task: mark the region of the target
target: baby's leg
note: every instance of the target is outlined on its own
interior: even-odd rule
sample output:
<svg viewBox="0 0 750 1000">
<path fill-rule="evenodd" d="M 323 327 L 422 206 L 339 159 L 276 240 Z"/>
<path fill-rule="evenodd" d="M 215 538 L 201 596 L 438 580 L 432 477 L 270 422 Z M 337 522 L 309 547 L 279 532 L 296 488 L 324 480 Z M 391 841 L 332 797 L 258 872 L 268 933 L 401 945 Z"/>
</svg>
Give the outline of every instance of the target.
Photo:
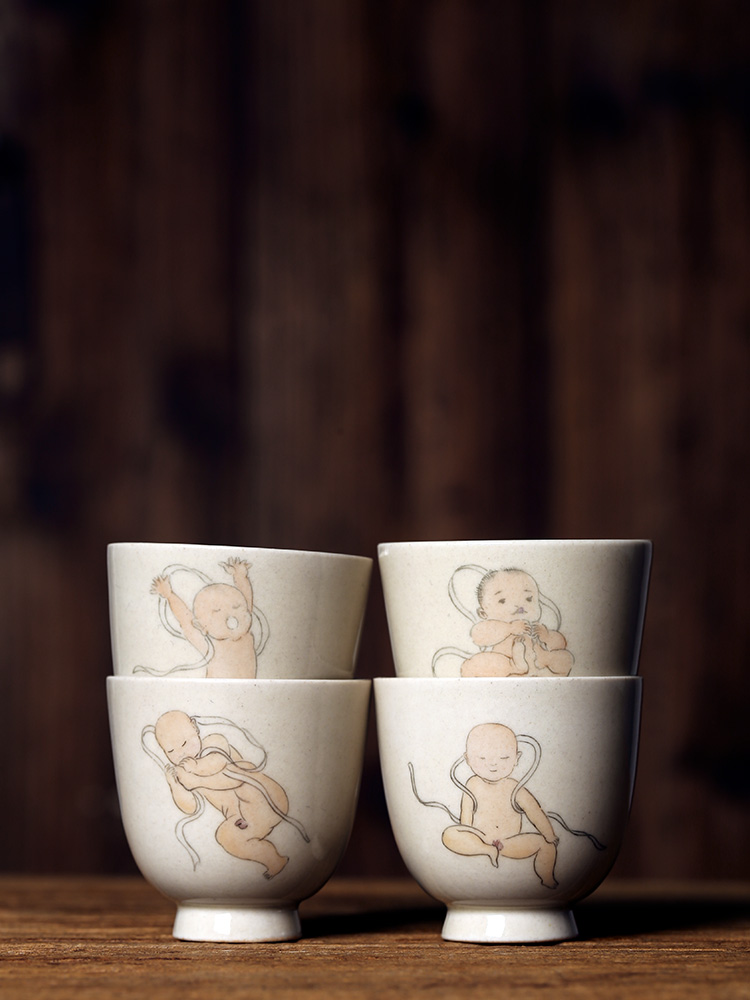
<svg viewBox="0 0 750 1000">
<path fill-rule="evenodd" d="M 566 649 L 556 649 L 546 650 L 540 646 L 537 651 L 537 662 L 539 666 L 547 669 L 556 676 L 566 676 L 570 674 L 574 661 L 572 654 Z"/>
<path fill-rule="evenodd" d="M 442 839 L 443 844 L 453 852 L 465 856 L 487 856 L 493 865 L 497 868 L 498 862 L 498 847 L 493 844 L 486 844 L 473 828 L 462 826 L 454 826 L 448 828 L 443 832 Z"/>
<path fill-rule="evenodd" d="M 238 825 L 235 817 L 231 817 L 223 822 L 218 828 L 215 835 L 218 842 L 229 854 L 244 860 L 254 861 L 264 866 L 264 877 L 271 878 L 280 872 L 288 862 L 288 858 L 279 854 L 275 847 L 269 840 L 255 835 L 255 831 L 245 823 L 244 828 Z"/>
<path fill-rule="evenodd" d="M 557 850 L 555 845 L 548 842 L 539 833 L 526 833 L 516 835 L 505 840 L 500 850 L 500 854 L 506 857 L 518 859 L 533 857 L 534 869 L 542 884 L 548 888 L 556 888 L 558 883 L 554 876 L 554 868 L 557 856 Z"/>
<path fill-rule="evenodd" d="M 511 659 L 503 654 L 490 651 L 484 651 L 473 655 L 464 661 L 461 670 L 461 677 L 502 677 L 517 672 Z"/>
</svg>

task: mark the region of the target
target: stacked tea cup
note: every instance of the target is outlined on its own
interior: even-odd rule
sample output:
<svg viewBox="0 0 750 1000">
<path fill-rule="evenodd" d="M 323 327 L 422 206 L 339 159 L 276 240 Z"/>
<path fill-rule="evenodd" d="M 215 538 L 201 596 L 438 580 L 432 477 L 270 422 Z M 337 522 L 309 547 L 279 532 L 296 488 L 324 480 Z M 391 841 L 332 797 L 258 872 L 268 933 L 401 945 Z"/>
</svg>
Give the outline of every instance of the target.
<svg viewBox="0 0 750 1000">
<path fill-rule="evenodd" d="M 592 891 L 612 868 L 622 839 L 633 793 L 640 717 L 641 679 L 636 677 L 651 560 L 650 542 L 625 540 L 410 542 L 382 544 L 378 550 L 396 677 L 375 679 L 375 700 L 380 757 L 389 815 L 399 850 L 409 870 L 426 891 L 448 906 L 442 934 L 448 940 L 490 943 L 565 940 L 578 934 L 571 906 Z"/>
<path fill-rule="evenodd" d="M 114 675 L 107 680 L 111 736 L 122 819 L 131 851 L 145 878 L 177 903 L 174 937 L 207 941 L 279 941 L 300 937 L 298 903 L 316 892 L 330 877 L 346 846 L 353 822 L 361 775 L 371 681 L 352 679 L 373 560 L 362 557 L 314 552 L 218 546 L 123 543 L 108 546 L 108 567 Z"/>
</svg>

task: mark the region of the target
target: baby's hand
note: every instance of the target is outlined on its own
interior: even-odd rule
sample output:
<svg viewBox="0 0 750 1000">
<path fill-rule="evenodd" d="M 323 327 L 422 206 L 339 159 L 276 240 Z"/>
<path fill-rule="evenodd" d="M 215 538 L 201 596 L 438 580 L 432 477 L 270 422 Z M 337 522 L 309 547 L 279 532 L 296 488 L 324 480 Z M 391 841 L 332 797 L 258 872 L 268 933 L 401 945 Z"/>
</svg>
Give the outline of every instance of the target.
<svg viewBox="0 0 750 1000">
<path fill-rule="evenodd" d="M 555 836 L 551 837 L 553 838 L 549 838 L 545 837 L 545 840 L 549 843 L 554 846 L 558 846 L 559 844 L 559 837 Z"/>
<path fill-rule="evenodd" d="M 248 572 L 251 567 L 250 563 L 238 557 L 230 557 L 226 562 L 220 563 L 220 567 L 235 578 L 240 575 L 248 576 Z"/>
<path fill-rule="evenodd" d="M 167 599 L 172 592 L 171 584 L 168 577 L 164 576 L 156 576 L 152 582 L 150 593 Z"/>
<path fill-rule="evenodd" d="M 196 759 L 191 757 L 185 757 L 180 763 L 179 768 L 183 769 L 186 773 L 196 773 L 198 767 L 198 763 Z"/>
</svg>

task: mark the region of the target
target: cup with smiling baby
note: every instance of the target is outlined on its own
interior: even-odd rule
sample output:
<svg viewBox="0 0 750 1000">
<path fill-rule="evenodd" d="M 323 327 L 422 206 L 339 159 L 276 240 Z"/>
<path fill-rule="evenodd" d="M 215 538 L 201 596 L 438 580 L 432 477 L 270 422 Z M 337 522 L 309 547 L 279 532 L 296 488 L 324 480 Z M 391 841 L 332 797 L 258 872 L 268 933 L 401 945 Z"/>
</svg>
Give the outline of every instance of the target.
<svg viewBox="0 0 750 1000">
<path fill-rule="evenodd" d="M 382 772 L 392 829 L 407 867 L 426 890 L 448 905 L 443 937 L 485 943 L 562 940 L 577 934 L 571 906 L 596 888 L 615 862 L 632 798 L 640 716 L 641 682 L 637 672 L 651 556 L 650 542 L 628 540 L 397 542 L 379 546 L 379 557 L 396 677 L 375 680 L 375 699 Z"/>
<path fill-rule="evenodd" d="M 371 682 L 353 679 L 372 561 L 363 557 L 303 551 L 218 546 L 123 543 L 108 547 L 110 614 L 114 674 L 106 682 L 117 787 L 124 827 L 135 860 L 145 877 L 178 905 L 173 936 L 187 940 L 276 941 L 300 937 L 299 902 L 316 892 L 330 877 L 347 843 L 353 821 L 361 775 Z"/>
</svg>

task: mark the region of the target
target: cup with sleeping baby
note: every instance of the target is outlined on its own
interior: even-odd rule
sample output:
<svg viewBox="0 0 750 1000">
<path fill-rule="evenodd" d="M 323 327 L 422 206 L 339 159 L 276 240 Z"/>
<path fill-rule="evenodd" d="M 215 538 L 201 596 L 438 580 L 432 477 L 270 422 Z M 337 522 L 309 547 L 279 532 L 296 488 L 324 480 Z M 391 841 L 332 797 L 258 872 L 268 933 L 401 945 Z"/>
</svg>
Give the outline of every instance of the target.
<svg viewBox="0 0 750 1000">
<path fill-rule="evenodd" d="M 354 817 L 361 773 L 371 684 L 369 680 L 168 679 L 116 676 L 107 678 L 111 738 L 122 821 L 133 857 L 145 878 L 178 905 L 173 935 L 184 940 L 221 941 L 278 941 L 299 938 L 301 930 L 297 909 L 300 901 L 314 894 L 331 876 L 347 844 Z"/>
<path fill-rule="evenodd" d="M 570 906 L 594 890 L 616 860 L 632 798 L 640 718 L 641 680 L 637 673 L 651 559 L 649 541 L 611 540 L 528 540 L 382 543 L 378 551 L 396 677 L 375 679 L 375 702 L 382 773 L 391 825 L 405 864 L 423 888 L 449 906 L 442 933 L 445 939 L 486 943 L 566 940 L 578 933 Z"/>
<path fill-rule="evenodd" d="M 302 551 L 218 546 L 123 543 L 108 546 L 110 617 L 114 674 L 106 682 L 116 782 L 124 828 L 133 857 L 146 879 L 178 904 L 173 933 L 179 939 L 212 941 L 282 941 L 301 936 L 298 905 L 328 881 L 346 846 L 353 822 L 362 767 L 371 681 L 353 679 L 372 562 L 364 557 Z"/>
</svg>

